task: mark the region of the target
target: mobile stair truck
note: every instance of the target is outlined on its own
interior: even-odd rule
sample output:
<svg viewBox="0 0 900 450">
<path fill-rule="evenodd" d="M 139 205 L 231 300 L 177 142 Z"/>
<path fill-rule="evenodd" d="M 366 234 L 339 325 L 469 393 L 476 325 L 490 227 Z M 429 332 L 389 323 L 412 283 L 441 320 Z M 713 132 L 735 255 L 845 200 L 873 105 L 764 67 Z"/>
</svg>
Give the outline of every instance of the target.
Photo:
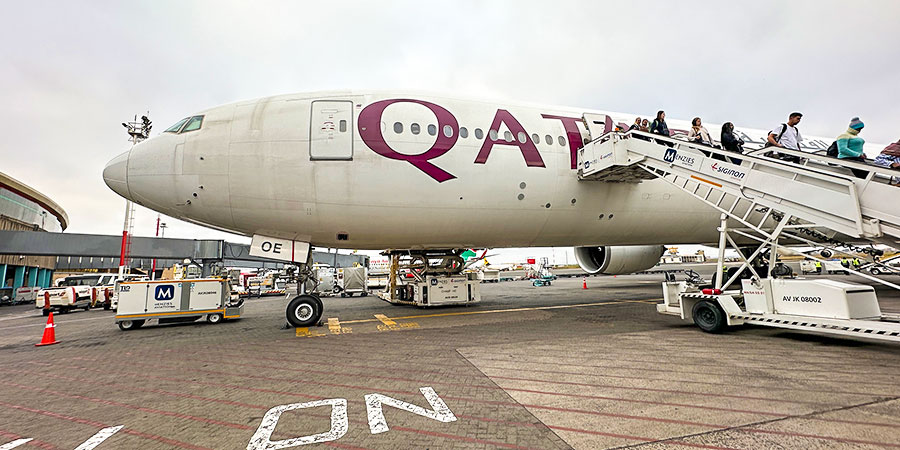
<svg viewBox="0 0 900 450">
<path fill-rule="evenodd" d="M 638 131 L 608 132 L 604 127 L 605 115 L 584 114 L 584 121 L 594 139 L 577 152 L 577 172 L 580 182 L 637 182 L 660 178 L 721 213 L 719 232 L 719 255 L 730 248 L 736 251 L 742 265 L 725 270 L 723 257 L 719 257 L 714 280 L 710 284 L 695 276 L 682 282 L 663 281 L 664 298 L 656 311 L 691 320 L 706 332 L 718 332 L 729 326 L 751 324 L 819 333 L 900 342 L 900 316 L 882 313 L 872 286 L 816 278 L 809 279 L 795 278 L 776 263 L 778 251 L 794 253 L 825 264 L 825 259 L 801 253 L 791 247 L 825 247 L 833 252 L 843 247 L 875 257 L 879 250 L 864 243 L 878 243 L 900 248 L 900 202 L 893 201 L 897 188 L 889 185 L 891 170 L 816 154 L 782 149 L 777 150 L 801 158 L 801 163 L 789 163 L 768 156 L 764 148 L 740 154 Z M 848 268 L 846 271 L 898 290 L 900 286 L 863 272 Z M 868 172 L 866 178 L 856 178 L 850 168 Z"/>
<path fill-rule="evenodd" d="M 115 320 L 121 330 L 130 330 L 139 328 L 151 319 L 161 323 L 193 322 L 205 316 L 209 323 L 219 323 L 225 320 L 239 318 L 243 312 L 243 299 L 232 300 L 231 288 L 229 279 L 214 278 L 188 279 L 145 281 L 125 281 L 117 284 L 118 307 Z"/>
</svg>

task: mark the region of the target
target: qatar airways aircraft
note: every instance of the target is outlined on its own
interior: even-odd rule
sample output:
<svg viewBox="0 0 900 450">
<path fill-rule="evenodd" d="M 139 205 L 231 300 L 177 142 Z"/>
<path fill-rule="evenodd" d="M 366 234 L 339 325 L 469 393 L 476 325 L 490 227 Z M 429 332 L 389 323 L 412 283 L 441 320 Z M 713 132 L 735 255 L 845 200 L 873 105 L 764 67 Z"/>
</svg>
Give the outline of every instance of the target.
<svg viewBox="0 0 900 450">
<path fill-rule="evenodd" d="M 339 248 L 447 251 L 454 249 L 544 246 L 575 246 L 578 263 L 589 273 L 621 274 L 643 270 L 657 264 L 665 243 L 715 243 L 719 213 L 661 180 L 627 183 L 579 181 L 576 172 L 576 152 L 590 137 L 582 118 L 587 113 L 606 115 L 605 131 L 630 125 L 636 116 L 573 108 L 498 102 L 400 91 L 333 91 L 275 96 L 220 106 L 188 116 L 157 136 L 144 141 L 110 161 L 102 173 L 108 186 L 121 196 L 167 215 L 213 228 L 254 237 L 256 253 L 304 263 L 310 246 Z M 749 147 L 763 145 L 767 131 L 737 129 Z M 804 150 L 824 150 L 832 141 L 805 137 Z M 691 128 L 687 121 L 668 120 L 674 133 Z M 713 136 L 719 136 L 719 125 L 705 124 Z"/>
</svg>

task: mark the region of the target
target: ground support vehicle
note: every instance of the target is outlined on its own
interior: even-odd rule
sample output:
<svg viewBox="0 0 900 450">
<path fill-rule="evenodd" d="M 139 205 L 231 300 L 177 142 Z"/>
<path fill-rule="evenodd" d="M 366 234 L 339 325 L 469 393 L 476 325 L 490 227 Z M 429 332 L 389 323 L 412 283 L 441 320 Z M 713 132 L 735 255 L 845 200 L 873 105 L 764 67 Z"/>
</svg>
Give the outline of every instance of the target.
<svg viewBox="0 0 900 450">
<path fill-rule="evenodd" d="M 204 317 L 210 323 L 219 323 L 227 319 L 237 319 L 243 314 L 243 300 L 232 301 L 230 282 L 226 279 L 215 278 L 192 279 L 120 282 L 117 287 L 118 308 L 115 320 L 121 330 L 130 330 L 139 328 L 151 319 L 161 323 L 193 322 Z"/>
<path fill-rule="evenodd" d="M 552 281 L 556 279 L 556 276 L 552 275 L 544 275 L 534 278 L 532 282 L 533 286 L 536 287 L 550 286 Z"/>
<path fill-rule="evenodd" d="M 339 293 L 341 297 L 352 297 L 355 293 L 364 297 L 368 295 L 368 284 L 367 269 L 364 267 L 349 267 L 345 268 L 336 268 L 333 283 L 333 289 L 335 293 Z"/>
<path fill-rule="evenodd" d="M 750 324 L 900 342 L 900 317 L 881 313 L 873 287 L 821 279 L 794 279 L 778 260 L 779 251 L 793 253 L 821 263 L 829 270 L 829 262 L 780 243 L 787 242 L 794 246 L 825 247 L 829 254 L 836 254 L 839 247 L 852 246 L 833 239 L 837 232 L 857 241 L 889 242 L 900 237 L 900 209 L 895 202 L 886 201 L 895 195 L 883 181 L 874 179 L 878 168 L 862 179 L 817 162 L 815 155 L 786 150 L 804 163 L 794 164 L 775 159 L 762 150 L 745 153 L 738 162 L 728 158 L 734 154 L 719 149 L 655 137 L 651 139 L 641 133 L 607 133 L 579 149 L 577 165 L 581 180 L 633 182 L 656 178 L 664 180 L 719 212 L 719 255 L 725 255 L 727 247 L 737 252 L 741 266 L 726 271 L 723 258 L 717 258 L 715 281 L 711 285 L 695 278 L 685 282 L 663 282 L 664 301 L 656 307 L 658 312 L 692 320 L 705 332 L 718 332 L 728 325 Z M 841 267 L 845 271 L 896 289 L 900 286 L 849 267 Z M 857 246 L 858 252 L 877 256 L 875 249 Z"/>
<path fill-rule="evenodd" d="M 10 286 L 2 286 L 0 289 L 0 305 L 8 304 L 12 304 L 15 294 L 13 288 Z"/>
<path fill-rule="evenodd" d="M 425 276 L 423 280 L 406 281 L 396 287 L 395 295 L 393 301 L 387 293 L 381 295 L 382 299 L 395 304 L 408 304 L 421 307 L 455 305 L 470 305 L 481 301 L 480 284 L 475 274 L 462 274 L 447 276 Z"/>
<path fill-rule="evenodd" d="M 24 286 L 16 289 L 15 295 L 12 299 L 12 304 L 26 303 L 35 302 L 39 298 L 38 295 L 41 289 L 40 287 L 26 287 Z"/>
<path fill-rule="evenodd" d="M 43 289 L 39 291 L 35 300 L 35 307 L 43 309 L 43 314 L 48 316 L 51 311 L 64 313 L 81 308 L 88 311 L 96 299 L 97 291 L 93 288 L 101 278 L 102 274 L 90 274 L 69 276 L 57 282 L 57 286 Z"/>
</svg>

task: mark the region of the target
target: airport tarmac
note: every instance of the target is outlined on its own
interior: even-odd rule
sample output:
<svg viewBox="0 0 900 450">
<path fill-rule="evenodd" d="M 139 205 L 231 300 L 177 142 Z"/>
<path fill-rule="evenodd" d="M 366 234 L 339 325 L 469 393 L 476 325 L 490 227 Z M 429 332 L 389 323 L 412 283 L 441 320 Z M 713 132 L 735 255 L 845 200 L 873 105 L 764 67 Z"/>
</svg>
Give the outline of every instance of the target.
<svg viewBox="0 0 900 450">
<path fill-rule="evenodd" d="M 325 325 L 306 329 L 282 329 L 285 301 L 281 296 L 247 300 L 244 319 L 219 324 L 153 325 L 124 333 L 115 326 L 112 312 L 99 310 L 56 315 L 58 345 L 37 348 L 46 319 L 30 306 L 0 307 L 0 446 L 18 439 L 34 438 L 18 448 L 74 449 L 105 427 L 124 426 L 98 445 L 96 449 L 243 449 L 271 430 L 272 450 L 308 441 L 291 439 L 331 432 L 338 439 L 322 444 L 340 448 L 515 448 L 519 449 L 680 448 L 742 449 L 759 448 L 900 448 L 900 345 L 747 326 L 718 335 L 705 334 L 689 323 L 654 312 L 661 295 L 661 273 L 610 277 L 589 277 L 584 291 L 581 278 L 561 279 L 542 289 L 523 281 L 482 285 L 483 302 L 473 307 L 426 309 L 390 305 L 374 297 L 326 298 Z M 883 311 L 900 313 L 900 295 L 878 288 Z M 311 402 L 320 406 L 289 410 L 275 420 L 274 407 Z"/>
</svg>

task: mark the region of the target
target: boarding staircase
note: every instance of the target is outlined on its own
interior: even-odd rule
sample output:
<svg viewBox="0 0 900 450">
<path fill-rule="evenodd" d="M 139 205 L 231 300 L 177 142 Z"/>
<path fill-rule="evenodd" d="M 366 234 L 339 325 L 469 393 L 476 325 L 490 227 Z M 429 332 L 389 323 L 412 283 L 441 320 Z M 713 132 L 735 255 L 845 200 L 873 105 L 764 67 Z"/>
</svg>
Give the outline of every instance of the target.
<svg viewBox="0 0 900 450">
<path fill-rule="evenodd" d="M 720 149 L 638 131 L 605 132 L 603 116 L 596 118 L 586 114 L 584 119 L 595 138 L 577 152 L 577 175 L 582 182 L 637 183 L 653 179 L 661 179 L 721 212 L 719 250 L 723 255 L 727 245 L 735 249 L 743 265 L 725 280 L 724 265 L 720 257 L 712 296 L 701 292 L 679 294 L 678 298 L 690 301 L 718 298 L 721 306 L 723 297 L 741 299 L 742 288 L 726 290 L 741 278 L 741 271 L 748 270 L 756 280 L 773 277 L 778 250 L 785 250 L 825 263 L 824 259 L 792 249 L 783 244 L 830 248 L 835 252 L 847 247 L 869 251 L 875 248 L 854 247 L 861 243 L 879 243 L 900 249 L 900 201 L 893 200 L 900 194 L 900 188 L 889 184 L 890 178 L 898 173 L 888 169 L 839 160 L 825 156 L 781 149 L 776 150 L 802 158 L 800 163 L 790 163 L 768 156 L 769 149 L 754 150 L 740 155 Z M 771 311 L 762 314 L 749 313 L 732 301 L 732 307 L 724 308 L 730 324 L 746 323 L 900 341 L 900 315 L 880 314 L 880 320 L 845 320 L 787 315 Z M 676 296 L 667 296 L 657 311 L 685 317 L 685 309 Z M 758 273 L 750 263 L 770 249 L 768 273 Z M 847 268 L 850 272 L 900 291 L 900 286 L 866 272 Z M 883 267 L 888 274 L 893 270 L 876 260 L 867 267 Z M 850 168 L 867 173 L 863 179 L 853 176 Z M 754 241 L 758 247 L 748 253 L 746 243 Z"/>
<path fill-rule="evenodd" d="M 900 201 L 895 200 L 900 194 L 898 188 L 887 183 L 891 175 L 898 176 L 897 172 L 877 167 L 840 161 L 829 157 L 797 152 L 806 159 L 805 164 L 793 164 L 765 156 L 759 151 L 741 155 L 715 148 L 633 130 L 628 132 L 612 132 L 603 134 L 580 149 L 577 158 L 577 173 L 580 181 L 639 182 L 647 179 L 662 178 L 740 222 L 761 229 L 769 219 L 790 215 L 807 228 L 825 228 L 857 240 L 872 241 L 900 248 Z M 866 179 L 855 178 L 847 169 L 851 166 L 869 171 Z M 753 212 L 767 211 L 754 225 L 748 222 Z M 779 149 L 780 153 L 795 153 Z"/>
</svg>

